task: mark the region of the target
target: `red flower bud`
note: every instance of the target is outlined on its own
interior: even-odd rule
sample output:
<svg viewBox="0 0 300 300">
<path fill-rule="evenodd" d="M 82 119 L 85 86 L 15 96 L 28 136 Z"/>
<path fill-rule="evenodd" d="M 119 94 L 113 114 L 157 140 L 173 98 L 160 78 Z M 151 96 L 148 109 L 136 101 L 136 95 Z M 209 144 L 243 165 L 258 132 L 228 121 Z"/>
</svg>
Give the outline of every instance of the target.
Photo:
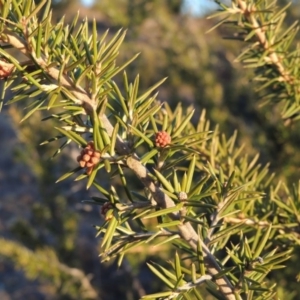
<svg viewBox="0 0 300 300">
<path fill-rule="evenodd" d="M 157 132 L 155 136 L 155 143 L 156 147 L 160 147 L 163 148 L 170 144 L 171 142 L 171 136 L 165 131 L 159 131 L 161 132 Z"/>
<path fill-rule="evenodd" d="M 79 163 L 80 167 L 83 168 L 86 166 L 86 162 L 82 160 L 80 160 Z"/>
<path fill-rule="evenodd" d="M 83 150 L 81 150 L 81 154 L 77 157 L 78 164 L 79 162 L 80 167 L 84 168 L 85 167 L 87 168 L 86 171 L 87 174 L 90 175 L 95 165 L 99 163 L 101 157 L 101 153 L 98 151 L 94 149 L 94 142 L 92 141 L 91 140 Z"/>
<path fill-rule="evenodd" d="M 94 164 L 95 166 L 98 162 L 99 164 L 100 159 L 97 157 L 91 157 L 90 162 Z"/>
<path fill-rule="evenodd" d="M 94 166 L 95 165 L 91 162 L 86 162 L 86 167 L 88 167 L 89 168 Z"/>
<path fill-rule="evenodd" d="M 14 65 L 10 63 L 5 62 L 4 60 L 0 60 L 0 79 L 5 79 L 12 74 L 14 67 Z"/>
<path fill-rule="evenodd" d="M 90 155 L 86 154 L 84 154 L 82 158 L 82 160 L 86 161 L 86 162 L 90 161 L 90 157 L 91 159 Z"/>
</svg>

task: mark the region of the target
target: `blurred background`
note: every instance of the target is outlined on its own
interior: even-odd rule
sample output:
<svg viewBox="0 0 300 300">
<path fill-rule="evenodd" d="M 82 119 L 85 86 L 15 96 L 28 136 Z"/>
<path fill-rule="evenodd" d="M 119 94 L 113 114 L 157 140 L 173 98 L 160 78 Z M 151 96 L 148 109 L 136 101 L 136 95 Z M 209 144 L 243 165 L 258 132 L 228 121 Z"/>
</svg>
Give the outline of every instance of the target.
<svg viewBox="0 0 300 300">
<path fill-rule="evenodd" d="M 41 142 L 57 134 L 49 120 L 39 125 L 45 114 L 37 113 L 23 123 L 19 123 L 25 113 L 21 105 L 4 106 L 0 117 L 0 300 L 80 299 L 135 300 L 147 293 L 158 292 L 161 288 L 161 282 L 148 270 L 146 263 L 159 252 L 161 260 L 167 260 L 169 251 L 167 247 L 162 248 L 136 249 L 128 255 L 121 267 L 117 269 L 115 261 L 99 264 L 99 239 L 95 238 L 96 231 L 93 226 L 103 223 L 98 207 L 88 205 L 80 202 L 98 194 L 94 189 L 86 191 L 84 182 L 73 182 L 72 178 L 57 184 L 54 182 L 63 174 L 76 166 L 75 160 L 79 150 L 69 145 L 63 152 L 51 159 L 60 145 L 56 143 L 39 146 Z M 206 18 L 217 7 L 211 0 L 104 0 L 94 1 L 58 0 L 53 2 L 53 23 L 66 14 L 66 23 L 71 23 L 75 14 L 80 10 L 80 18 L 97 19 L 99 35 L 109 28 L 111 35 L 121 28 L 127 28 L 128 32 L 119 59 L 120 63 L 141 51 L 141 56 L 127 69 L 130 80 L 140 73 L 140 89 L 144 90 L 167 75 L 167 80 L 159 90 L 159 99 L 168 102 L 174 108 L 179 101 L 186 107 L 192 105 L 196 107 L 195 122 L 204 108 L 213 128 L 219 123 L 220 130 L 229 137 L 238 129 L 238 144 L 245 144 L 245 151 L 251 156 L 260 151 L 260 164 L 270 162 L 272 171 L 276 173 L 276 177 L 290 184 L 299 180 L 300 148 L 299 123 L 282 122 L 278 107 L 260 107 L 259 95 L 254 92 L 257 83 L 252 81 L 253 71 L 244 68 L 234 60 L 246 45 L 237 41 L 230 41 L 221 37 L 230 35 L 233 29 L 225 27 L 206 33 L 218 20 Z M 285 300 L 300 299 L 300 286 L 295 280 L 300 268 L 300 250 L 299 246 L 286 268 L 276 275 L 271 274 L 272 280 L 280 285 L 279 296 L 285 296 Z M 300 18 L 300 5 L 297 0 L 288 9 L 288 15 L 283 26 L 288 26 Z M 288 1 L 278 0 L 278 6 L 283 7 Z M 300 40 L 298 35 L 293 46 Z"/>
</svg>

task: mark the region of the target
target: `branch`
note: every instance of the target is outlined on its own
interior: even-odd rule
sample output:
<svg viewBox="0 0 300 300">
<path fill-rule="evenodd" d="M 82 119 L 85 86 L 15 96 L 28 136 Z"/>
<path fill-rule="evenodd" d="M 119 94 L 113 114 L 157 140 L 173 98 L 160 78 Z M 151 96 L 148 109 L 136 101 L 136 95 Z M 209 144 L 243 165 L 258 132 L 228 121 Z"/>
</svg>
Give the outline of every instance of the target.
<svg viewBox="0 0 300 300">
<path fill-rule="evenodd" d="M 48 67 L 47 61 L 44 57 L 37 58 L 32 53 L 28 53 L 29 48 L 21 38 L 10 32 L 6 31 L 5 34 L 6 39 L 5 41 L 25 55 L 43 69 L 53 80 L 72 93 L 77 100 L 76 103 L 82 106 L 88 115 L 93 115 L 93 111 L 96 109 L 97 103 L 89 95 L 89 93 L 79 86 L 75 86 L 71 79 L 65 74 L 60 75 L 59 69 L 52 66 Z M 141 181 L 147 189 L 151 192 L 152 196 L 158 205 L 162 208 L 170 208 L 175 206 L 175 204 L 171 198 L 167 195 L 157 186 L 149 175 L 150 174 L 148 170 L 141 162 L 138 156 L 130 154 L 130 150 L 126 142 L 125 142 L 118 136 L 116 143 L 116 150 L 118 154 L 127 156 L 126 161 L 127 165 Z M 187 241 L 194 251 L 197 251 L 197 244 L 199 239 L 198 235 L 190 223 L 188 222 L 178 226 L 180 236 Z M 221 270 L 215 258 L 211 253 L 209 249 L 202 240 L 200 240 L 203 250 L 204 263 L 208 271 L 211 276 L 217 275 Z M 220 292 L 229 300 L 236 300 L 233 290 L 234 288 L 226 276 L 214 280 L 219 287 Z M 98 116 L 110 137 L 113 132 L 113 126 L 105 115 Z M 168 215 L 173 220 L 179 220 L 180 216 L 179 212 Z"/>
<path fill-rule="evenodd" d="M 233 224 L 244 223 L 245 225 L 252 226 L 265 227 L 269 227 L 271 223 L 270 223 L 266 221 L 257 221 L 252 219 L 246 218 L 240 218 L 230 217 L 226 217 L 225 219 L 224 217 L 224 222 Z M 299 232 L 300 228 L 299 226 L 292 228 L 294 227 L 289 227 L 284 224 L 279 224 L 281 223 L 277 224 L 276 225 L 280 234 L 289 234 L 293 235 L 296 239 L 300 239 L 300 235 Z"/>
<path fill-rule="evenodd" d="M 272 63 L 277 70 L 281 76 L 280 80 L 290 84 L 294 84 L 294 77 L 290 75 L 288 70 L 284 66 L 281 61 L 281 58 L 277 54 L 273 48 L 273 45 L 268 42 L 266 34 L 255 17 L 255 13 L 257 13 L 257 10 L 254 4 L 249 5 L 243 0 L 237 0 L 237 5 L 240 9 L 240 13 L 243 14 L 254 30 L 259 43 L 264 49 L 270 53 L 265 59 L 268 63 Z"/>
<path fill-rule="evenodd" d="M 78 101 L 76 103 L 82 106 L 88 114 L 92 114 L 93 110 L 96 108 L 97 102 L 92 100 L 87 93 L 83 88 L 79 86 L 75 86 L 71 79 L 67 75 L 63 74 L 59 76 L 60 70 L 54 67 L 48 67 L 47 60 L 43 57 L 37 58 L 34 52 L 30 53 L 28 51 L 28 47 L 26 46 L 26 42 L 22 40 L 19 36 L 6 30 L 3 32 L 5 37 L 4 42 L 8 43 L 23 54 L 27 56 L 29 59 L 34 61 L 36 65 L 40 66 L 46 74 L 47 73 L 56 83 L 59 79 L 60 85 L 64 87 L 72 93 Z"/>
</svg>

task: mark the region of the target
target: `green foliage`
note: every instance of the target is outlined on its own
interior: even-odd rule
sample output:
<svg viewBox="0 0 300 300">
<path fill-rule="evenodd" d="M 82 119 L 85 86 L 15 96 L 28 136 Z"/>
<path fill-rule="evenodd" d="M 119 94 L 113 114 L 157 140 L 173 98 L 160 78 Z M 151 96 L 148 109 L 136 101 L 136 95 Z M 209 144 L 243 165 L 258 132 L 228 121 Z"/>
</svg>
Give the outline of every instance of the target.
<svg viewBox="0 0 300 300">
<path fill-rule="evenodd" d="M 283 119 L 295 119 L 299 118 L 299 87 L 300 85 L 298 69 L 294 67 L 299 64 L 299 47 L 292 49 L 290 48 L 299 29 L 297 20 L 287 28 L 284 28 L 283 23 L 287 9 L 291 3 L 278 10 L 276 7 L 276 1 L 258 1 L 260 2 L 242 0 L 232 1 L 231 6 L 227 6 L 219 1 L 214 1 L 220 5 L 221 11 L 214 15 L 222 18 L 215 27 L 225 24 L 233 25 L 234 33 L 227 38 L 246 42 L 250 45 L 238 56 L 237 61 L 243 63 L 246 68 L 251 68 L 255 69 L 256 74 L 253 80 L 259 82 L 257 91 L 261 92 L 261 104 L 280 102 L 281 115 Z"/>
<path fill-rule="evenodd" d="M 91 285 L 88 279 L 81 270 L 69 267 L 60 263 L 55 253 L 52 249 L 40 249 L 36 251 L 31 251 L 27 248 L 15 242 L 0 238 L 1 246 L 0 255 L 8 258 L 13 261 L 18 268 L 24 271 L 27 276 L 32 279 L 39 279 L 50 282 L 54 285 L 55 290 L 51 292 L 55 295 L 59 294 L 63 296 L 67 296 L 71 299 L 96 299 L 97 293 Z"/>
<path fill-rule="evenodd" d="M 284 263 L 290 259 L 294 247 L 300 243 L 299 229 L 300 209 L 300 183 L 289 188 L 284 182 L 277 182 L 269 170 L 269 165 L 258 164 L 259 154 L 250 157 L 237 142 L 237 131 L 229 139 L 216 127 L 212 128 L 203 110 L 197 119 L 193 105 L 185 109 L 178 103 L 173 110 L 168 103 L 159 101 L 156 91 L 166 79 L 160 80 L 141 93 L 139 75 L 131 82 L 125 70 L 136 59 L 137 54 L 119 66 L 117 59 L 126 34 L 122 29 L 110 37 L 107 31 L 99 37 L 95 20 L 90 29 L 86 19 L 79 24 L 77 16 L 71 25 L 65 25 L 62 18 L 56 25 L 51 23 L 50 2 L 42 1 L 36 6 L 33 1 L 1 1 L 1 68 L 7 73 L 1 75 L 5 81 L 3 90 L 13 93 L 7 103 L 23 103 L 27 111 L 22 122 L 39 111 L 52 113 L 43 120 L 55 119 L 57 135 L 46 139 L 42 144 L 63 141 L 54 156 L 61 153 L 71 143 L 84 150 L 92 139 L 94 150 L 100 153 L 100 162 L 93 165 L 91 171 L 74 163 L 73 169 L 62 175 L 57 181 L 61 181 L 76 174 L 75 181 L 85 180 L 87 189 L 94 187 L 99 194 L 86 202 L 100 205 L 104 220 L 102 224 L 96 226 L 97 234 L 101 239 L 100 256 L 103 262 L 116 257 L 120 266 L 128 252 L 139 247 L 169 245 L 175 250 L 167 265 L 158 262 L 148 263 L 149 269 L 165 284 L 165 290 L 144 296 L 143 299 L 204 299 L 208 294 L 218 299 L 274 299 L 278 287 L 267 276 L 284 267 Z M 268 91 L 267 101 L 284 103 L 281 108 L 282 118 L 297 118 L 299 86 L 297 68 L 298 52 L 293 52 L 280 62 L 278 53 L 286 53 L 296 32 L 293 27 L 281 34 L 282 11 L 270 13 L 273 7 L 266 1 L 261 1 L 257 7 L 250 1 L 234 1 L 231 8 L 219 3 L 223 11 L 219 13 L 228 17 L 238 14 L 240 18 L 232 23 L 243 28 L 243 34 L 238 38 L 255 43 L 240 56 L 240 61 L 253 67 L 260 74 L 256 78 L 263 82 L 260 88 Z M 159 148 L 154 141 L 155 133 L 164 131 L 171 136 L 171 144 Z M 139 190 L 133 182 L 137 177 L 144 188 Z M 11 50 L 20 52 L 27 59 L 16 57 Z M 3 91 L 1 98 L 3 103 L 6 95 Z M 50 274 L 44 273 L 46 277 L 55 278 Z"/>
</svg>

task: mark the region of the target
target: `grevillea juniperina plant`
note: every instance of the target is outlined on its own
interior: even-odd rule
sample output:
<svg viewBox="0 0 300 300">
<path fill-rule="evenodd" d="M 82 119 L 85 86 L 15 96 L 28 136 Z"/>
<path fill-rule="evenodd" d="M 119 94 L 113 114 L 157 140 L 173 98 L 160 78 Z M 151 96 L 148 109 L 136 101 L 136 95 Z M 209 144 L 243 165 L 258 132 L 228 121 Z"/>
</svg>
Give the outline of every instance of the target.
<svg viewBox="0 0 300 300">
<path fill-rule="evenodd" d="M 73 169 L 59 177 L 58 182 L 72 177 L 76 180 L 85 180 L 87 189 L 93 186 L 98 193 L 89 202 L 101 206 L 101 217 L 95 226 L 97 235 L 100 240 L 100 256 L 103 261 L 117 258 L 119 266 L 129 251 L 135 248 L 152 245 L 159 247 L 166 244 L 172 250 L 167 263 L 163 265 L 158 251 L 157 262 L 148 262 L 149 269 L 165 284 L 165 289 L 142 297 L 145 299 L 207 299 L 262 299 L 275 299 L 276 285 L 269 280 L 267 275 L 283 267 L 282 263 L 289 259 L 294 246 L 300 239 L 298 232 L 300 215 L 299 195 L 300 188 L 296 184 L 291 190 L 283 183 L 273 181 L 267 166 L 262 166 L 257 163 L 258 156 L 250 158 L 236 142 L 236 134 L 228 138 L 222 136 L 218 129 L 212 130 L 203 110 L 197 117 L 193 106 L 184 110 L 179 103 L 173 111 L 167 102 L 161 102 L 156 92 L 165 78 L 144 91 L 139 90 L 139 75 L 131 83 L 127 76 L 126 68 L 138 55 L 118 66 L 117 59 L 126 33 L 122 30 L 110 36 L 107 32 L 99 36 L 95 19 L 89 28 L 88 20 L 78 21 L 78 14 L 72 24 L 65 25 L 63 21 L 52 24 L 50 2 L 45 0 L 35 4 L 33 0 L 8 1 L 0 0 L 1 6 L 0 31 L 0 76 L 3 81 L 2 102 L 13 103 L 18 101 L 28 108 L 23 121 L 39 110 L 51 114 L 46 118 L 56 120 L 57 136 L 48 138 L 46 142 L 61 140 L 65 141 L 60 151 L 70 142 L 77 146 L 78 156 Z M 222 5 L 222 14 L 231 15 L 241 14 L 237 25 L 244 24 L 245 40 L 251 33 L 255 45 L 241 56 L 241 62 L 248 63 L 247 58 L 257 59 L 257 65 L 263 79 L 278 78 L 274 86 L 270 83 L 267 88 L 290 92 L 284 100 L 287 104 L 282 111 L 283 118 L 293 118 L 299 111 L 298 95 L 299 91 L 298 74 L 287 71 L 274 46 L 280 45 L 286 50 L 285 44 L 267 42 L 267 26 L 262 27 L 267 18 L 263 5 L 268 2 L 267 10 L 276 9 L 267 1 L 261 1 L 256 8 L 254 1 L 232 1 L 232 8 Z M 282 242 L 290 240 L 286 247 L 278 247 L 278 240 Z M 290 63 L 297 59 L 291 54 Z M 268 99 L 277 98 L 274 92 Z"/>
</svg>

